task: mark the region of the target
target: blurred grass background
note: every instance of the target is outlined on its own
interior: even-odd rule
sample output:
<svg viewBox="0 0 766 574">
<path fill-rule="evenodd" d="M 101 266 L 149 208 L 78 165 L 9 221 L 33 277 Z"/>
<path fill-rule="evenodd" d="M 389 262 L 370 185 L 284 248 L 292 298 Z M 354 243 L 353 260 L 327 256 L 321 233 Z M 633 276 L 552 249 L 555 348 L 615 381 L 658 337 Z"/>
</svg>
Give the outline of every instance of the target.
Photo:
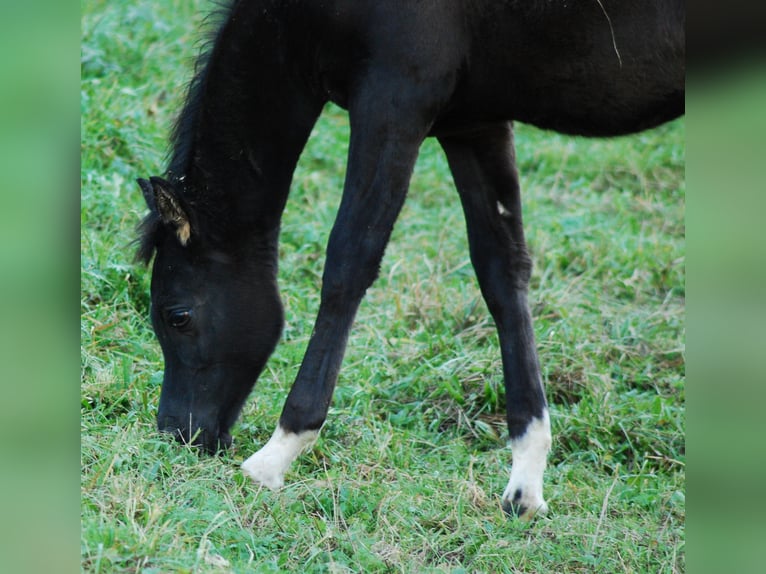
<svg viewBox="0 0 766 574">
<path fill-rule="evenodd" d="M 0 7 L 0 243 L 0 460 L 0 503 L 3 509 L 0 521 L 0 554 L 4 570 L 16 572 L 71 571 L 78 567 L 77 552 L 79 467 L 77 456 L 79 441 L 77 414 L 79 370 L 78 365 L 78 204 L 79 14 L 75 5 L 65 2 L 1 2 Z"/>
</svg>

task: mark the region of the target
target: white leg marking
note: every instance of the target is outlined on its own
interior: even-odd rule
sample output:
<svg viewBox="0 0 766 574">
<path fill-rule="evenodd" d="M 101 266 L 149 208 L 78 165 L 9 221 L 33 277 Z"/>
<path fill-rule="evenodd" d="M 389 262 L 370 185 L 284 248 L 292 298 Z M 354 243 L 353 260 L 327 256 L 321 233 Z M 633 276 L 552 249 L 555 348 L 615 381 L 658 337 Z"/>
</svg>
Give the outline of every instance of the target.
<svg viewBox="0 0 766 574">
<path fill-rule="evenodd" d="M 292 462 L 297 458 L 300 453 L 311 446 L 317 439 L 319 431 L 305 431 L 298 434 L 285 431 L 278 425 L 269 441 L 258 451 L 247 459 L 241 466 L 244 473 L 256 482 L 273 490 L 281 488 L 284 484 L 284 475 Z"/>
<path fill-rule="evenodd" d="M 522 519 L 529 520 L 537 513 L 544 514 L 548 508 L 543 496 L 543 476 L 546 465 L 547 456 L 551 446 L 551 438 L 549 416 L 546 408 L 541 419 L 532 419 L 526 430 L 525 434 L 511 442 L 513 461 L 509 482 L 503 494 L 502 499 L 503 507 L 507 508 L 511 505 L 523 508 Z"/>
</svg>

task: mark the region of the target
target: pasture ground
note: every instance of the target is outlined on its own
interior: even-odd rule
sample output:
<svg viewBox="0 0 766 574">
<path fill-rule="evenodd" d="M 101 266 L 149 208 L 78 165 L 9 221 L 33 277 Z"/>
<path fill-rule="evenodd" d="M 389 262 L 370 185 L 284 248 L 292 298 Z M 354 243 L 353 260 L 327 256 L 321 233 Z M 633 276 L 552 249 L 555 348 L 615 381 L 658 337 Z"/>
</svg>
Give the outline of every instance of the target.
<svg viewBox="0 0 766 574">
<path fill-rule="evenodd" d="M 295 464 L 278 494 L 257 488 L 238 471 L 239 464 L 270 437 L 308 340 L 317 306 L 324 248 L 341 194 L 349 127 L 343 110 L 327 107 L 301 160 L 283 221 L 279 281 L 288 320 L 283 337 L 235 428 L 233 449 L 219 457 L 206 457 L 157 435 L 154 424 L 162 374 L 162 357 L 148 322 L 149 272 L 133 262 L 134 229 L 145 209 L 135 178 L 161 173 L 168 129 L 181 100 L 199 44 L 198 28 L 209 5 L 201 0 L 115 1 L 83 4 L 82 26 L 81 395 L 81 561 L 86 572 L 685 572 L 684 120 L 628 138 L 607 141 L 565 137 L 518 125 L 516 134 L 528 242 L 536 265 L 529 293 L 555 437 L 545 484 L 550 514 L 526 525 L 507 518 L 499 506 L 511 459 L 506 440 L 500 359 L 493 327 L 470 266 L 461 210 L 444 157 L 436 141 L 426 141 L 378 280 L 360 308 L 327 424 L 316 447 Z"/>
</svg>

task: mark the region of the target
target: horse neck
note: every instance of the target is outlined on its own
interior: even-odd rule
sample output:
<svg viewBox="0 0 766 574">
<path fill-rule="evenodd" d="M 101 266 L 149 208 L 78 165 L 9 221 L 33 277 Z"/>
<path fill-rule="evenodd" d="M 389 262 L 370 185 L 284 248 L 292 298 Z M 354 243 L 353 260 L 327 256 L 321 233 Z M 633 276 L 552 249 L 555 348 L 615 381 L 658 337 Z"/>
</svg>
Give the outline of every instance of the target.
<svg viewBox="0 0 766 574">
<path fill-rule="evenodd" d="M 280 29 L 280 18 L 265 18 L 256 3 L 236 2 L 226 17 L 209 52 L 202 57 L 174 133 L 174 150 L 168 171 L 171 178 L 184 181 L 184 188 L 190 191 L 192 200 L 209 214 L 209 219 L 217 219 L 230 228 L 239 227 L 240 231 L 272 238 L 283 211 L 296 163 L 324 103 L 311 89 L 309 60 L 301 54 L 300 46 L 306 46 Z"/>
</svg>

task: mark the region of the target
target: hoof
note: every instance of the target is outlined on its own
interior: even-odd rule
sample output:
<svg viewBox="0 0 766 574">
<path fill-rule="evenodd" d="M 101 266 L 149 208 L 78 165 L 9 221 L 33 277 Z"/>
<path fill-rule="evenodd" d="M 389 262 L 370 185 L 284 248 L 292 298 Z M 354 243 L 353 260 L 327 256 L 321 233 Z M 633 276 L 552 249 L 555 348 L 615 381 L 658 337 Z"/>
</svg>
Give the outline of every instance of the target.
<svg viewBox="0 0 766 574">
<path fill-rule="evenodd" d="M 502 507 L 505 512 L 526 521 L 531 520 L 535 515 L 546 513 L 548 508 L 543 496 L 543 478 L 547 457 L 551 444 L 550 424 L 547 410 L 545 410 L 541 419 L 533 419 L 528 425 L 525 433 L 511 441 L 511 446 L 513 457 L 510 479 L 502 497 Z"/>
<path fill-rule="evenodd" d="M 279 425 L 271 438 L 260 450 L 248 458 L 241 466 L 244 474 L 259 484 L 273 490 L 278 490 L 284 486 L 284 476 L 290 465 L 300 453 L 314 443 L 318 435 L 318 431 L 305 431 L 299 434 L 285 432 Z"/>
<path fill-rule="evenodd" d="M 241 466 L 243 473 L 259 485 L 264 486 L 272 490 L 278 490 L 284 486 L 284 473 L 274 468 L 273 462 L 263 455 L 261 450 L 247 459 Z"/>
<path fill-rule="evenodd" d="M 509 497 L 504 494 L 502 501 L 502 507 L 504 512 L 511 517 L 517 518 L 523 521 L 530 521 L 537 516 L 546 514 L 548 510 L 547 503 L 541 498 L 537 499 L 531 496 L 525 497 L 521 489 L 516 489 L 513 493 L 513 497 Z"/>
</svg>

